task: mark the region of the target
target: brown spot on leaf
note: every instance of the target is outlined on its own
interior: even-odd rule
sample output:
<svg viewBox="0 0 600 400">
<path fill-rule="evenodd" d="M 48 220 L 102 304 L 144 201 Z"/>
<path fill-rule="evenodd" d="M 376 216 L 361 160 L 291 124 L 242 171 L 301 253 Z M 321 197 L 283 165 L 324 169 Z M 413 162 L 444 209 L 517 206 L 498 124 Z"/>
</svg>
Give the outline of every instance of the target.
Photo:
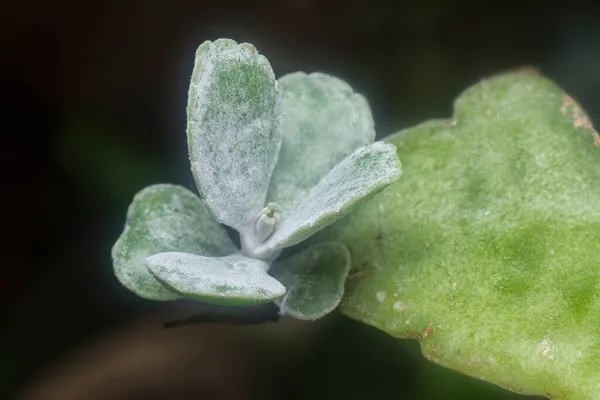
<svg viewBox="0 0 600 400">
<path fill-rule="evenodd" d="M 534 67 L 530 66 L 524 66 L 514 70 L 515 73 L 530 74 L 528 75 L 536 76 L 540 76 L 540 73 L 538 69 Z"/>
<path fill-rule="evenodd" d="M 439 350 L 439 345 L 434 345 L 432 349 L 432 352 L 435 354 L 437 354 Z"/>
<path fill-rule="evenodd" d="M 413 330 L 409 330 L 407 333 L 408 338 L 409 337 L 413 337 L 420 340 L 421 339 L 421 335 L 417 332 Z"/>
<path fill-rule="evenodd" d="M 573 124 L 575 128 L 582 128 L 592 132 L 593 139 L 593 145 L 596 147 L 600 147 L 600 137 L 594 129 L 593 125 L 590 119 L 577 102 L 570 96 L 566 94 L 563 94 L 563 103 L 560 109 L 561 114 L 570 118 L 573 120 Z"/>
<path fill-rule="evenodd" d="M 366 272 L 362 270 L 360 271 L 351 272 L 347 277 L 347 280 L 350 280 L 357 279 L 365 275 L 366 273 Z"/>
<path fill-rule="evenodd" d="M 457 120 L 453 119 L 449 119 L 451 120 L 447 120 L 443 123 L 447 126 L 456 126 L 457 124 Z"/>
<path fill-rule="evenodd" d="M 432 336 L 434 332 L 434 329 L 430 324 L 425 331 L 420 335 L 420 339 L 422 340 L 428 337 L 428 336 Z"/>
</svg>

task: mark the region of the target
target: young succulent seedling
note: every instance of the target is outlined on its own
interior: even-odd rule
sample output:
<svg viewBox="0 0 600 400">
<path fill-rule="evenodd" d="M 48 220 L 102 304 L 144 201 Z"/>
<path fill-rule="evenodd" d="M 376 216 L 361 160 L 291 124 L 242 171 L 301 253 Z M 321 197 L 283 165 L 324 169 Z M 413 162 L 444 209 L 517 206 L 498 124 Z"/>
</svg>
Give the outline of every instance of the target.
<svg viewBox="0 0 600 400">
<path fill-rule="evenodd" d="M 187 134 L 190 164 L 200 197 L 180 186 L 162 184 L 145 188 L 135 196 L 128 212 L 125 229 L 112 250 L 115 274 L 123 285 L 141 297 L 156 300 L 194 299 L 218 305 L 232 306 L 276 302 L 281 312 L 299 319 L 316 319 L 332 311 L 340 302 L 351 263 L 349 252 L 343 245 L 333 242 L 307 246 L 283 260 L 278 259 L 282 249 L 296 245 L 348 213 L 399 178 L 401 170 L 394 145 L 375 141 L 373 120 L 366 100 L 342 80 L 320 73 L 291 73 L 276 80 L 269 63 L 252 45 L 221 39 L 214 42 L 205 42 L 198 48 L 189 90 Z M 230 240 L 223 225 L 236 229 L 240 233 L 241 249 L 237 248 Z"/>
<path fill-rule="evenodd" d="M 417 338 L 426 358 L 450 368 L 524 394 L 544 395 L 557 400 L 590 400 L 600 398 L 600 309 L 598 257 L 600 250 L 600 170 L 597 166 L 600 138 L 587 115 L 574 99 L 536 72 L 529 70 L 507 73 L 480 82 L 457 98 L 453 119 L 426 122 L 383 139 L 396 145 L 410 174 L 355 211 L 356 207 L 399 178 L 401 170 L 394 145 L 374 142 L 373 121 L 366 101 L 343 81 L 324 74 L 293 73 L 276 80 L 268 62 L 250 45 L 221 40 L 202 44 L 198 50 L 189 94 L 188 139 L 191 168 L 201 196 L 177 185 L 155 185 L 138 192 L 129 209 L 125 230 L 112 250 L 116 276 L 126 287 L 144 298 L 158 300 L 197 299 L 207 303 L 202 316 L 170 323 L 166 326 L 228 321 L 233 312 L 243 324 L 276 319 L 275 309 L 299 319 L 317 319 L 335 309 L 344 295 L 341 313 L 401 338 Z M 241 236 L 241 249 L 232 244 L 223 225 L 236 229 Z M 350 212 L 343 221 L 322 229 Z M 260 304 L 250 310 L 237 306 Z"/>
</svg>

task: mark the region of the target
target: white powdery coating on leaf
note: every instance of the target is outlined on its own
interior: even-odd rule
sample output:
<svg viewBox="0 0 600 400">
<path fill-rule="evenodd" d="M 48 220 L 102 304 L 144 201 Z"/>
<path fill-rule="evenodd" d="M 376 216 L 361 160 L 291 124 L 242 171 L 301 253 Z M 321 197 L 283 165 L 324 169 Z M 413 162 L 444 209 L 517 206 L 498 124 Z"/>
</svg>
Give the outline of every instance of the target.
<svg viewBox="0 0 600 400">
<path fill-rule="evenodd" d="M 357 205 L 373 196 L 381 190 L 398 179 L 401 173 L 400 163 L 397 156 L 395 146 L 381 142 L 376 142 L 370 146 L 359 149 L 349 156 L 339 164 L 312 189 L 304 202 L 291 212 L 288 218 L 284 220 L 279 228 L 264 245 L 263 249 L 275 249 L 291 246 L 300 242 L 350 212 Z"/>
<path fill-rule="evenodd" d="M 219 221 L 235 228 L 256 217 L 265 204 L 266 193 L 281 143 L 282 98 L 273 72 L 266 58 L 258 53 L 254 47 L 246 43 L 238 44 L 230 40 L 218 40 L 213 43 L 205 42 L 197 50 L 195 64 L 189 90 L 187 113 L 188 117 L 188 146 L 192 172 L 202 198 Z"/>
<path fill-rule="evenodd" d="M 370 145 L 375 139 L 374 123 L 368 103 L 362 95 L 355 93 L 349 85 L 341 79 L 321 73 L 306 74 L 301 71 L 283 76 L 279 80 L 283 93 L 284 102 L 282 127 L 283 137 L 277 164 L 270 183 L 267 199 L 283 206 L 284 215 L 288 215 L 291 210 L 305 198 L 316 184 L 340 162 L 358 148 Z"/>
<path fill-rule="evenodd" d="M 126 227 L 113 247 L 112 256 L 115 275 L 123 285 L 141 297 L 156 300 L 173 300 L 181 297 L 159 283 L 149 272 L 144 263 L 145 257 L 164 251 L 184 251 L 207 256 L 224 256 L 237 250 L 229 239 L 225 230 L 214 218 L 202 202 L 195 194 L 184 188 L 176 185 L 160 184 L 147 187 L 136 194 L 128 210 Z"/>
<path fill-rule="evenodd" d="M 331 312 L 339 305 L 344 293 L 344 284 L 351 267 L 349 251 L 342 245 L 335 243 L 320 243 L 290 257 L 290 258 L 275 262 L 271 271 L 274 277 L 284 284 L 287 290 L 286 295 L 276 301 L 280 308 L 280 313 L 304 320 L 315 320 L 324 316 Z"/>
<path fill-rule="evenodd" d="M 267 302 L 281 296 L 285 293 L 285 288 L 281 283 L 267 274 L 268 264 L 263 261 L 242 256 L 237 254 L 230 256 L 217 258 L 205 257 L 183 252 L 164 252 L 146 258 L 146 265 L 158 279 L 185 296 L 197 298 L 209 302 L 225 304 Z"/>
</svg>

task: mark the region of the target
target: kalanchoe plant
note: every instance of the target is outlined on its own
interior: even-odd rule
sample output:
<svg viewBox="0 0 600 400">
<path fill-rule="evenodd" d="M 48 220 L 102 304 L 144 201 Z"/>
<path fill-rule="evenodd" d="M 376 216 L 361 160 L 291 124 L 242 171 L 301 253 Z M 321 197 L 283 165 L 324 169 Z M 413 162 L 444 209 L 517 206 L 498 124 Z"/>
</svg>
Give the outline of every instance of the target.
<svg viewBox="0 0 600 400">
<path fill-rule="evenodd" d="M 315 244 L 282 260 L 278 259 L 282 249 L 296 245 L 340 218 L 396 180 L 401 172 L 395 146 L 374 141 L 373 121 L 367 102 L 342 80 L 323 74 L 292 73 L 276 80 L 270 64 L 252 45 L 223 39 L 204 43 L 198 48 L 189 91 L 187 136 L 191 169 L 201 197 L 182 187 L 171 185 L 155 185 L 144 189 L 136 195 L 128 211 L 126 228 L 112 250 L 115 273 L 121 283 L 141 297 L 156 300 L 190 298 L 220 305 L 246 305 L 276 301 L 282 313 L 301 319 L 316 319 L 332 311 L 342 299 L 345 280 L 350 268 L 350 254 L 344 246 L 334 242 Z M 235 229 L 240 233 L 241 249 L 235 248 L 221 223 Z"/>
</svg>

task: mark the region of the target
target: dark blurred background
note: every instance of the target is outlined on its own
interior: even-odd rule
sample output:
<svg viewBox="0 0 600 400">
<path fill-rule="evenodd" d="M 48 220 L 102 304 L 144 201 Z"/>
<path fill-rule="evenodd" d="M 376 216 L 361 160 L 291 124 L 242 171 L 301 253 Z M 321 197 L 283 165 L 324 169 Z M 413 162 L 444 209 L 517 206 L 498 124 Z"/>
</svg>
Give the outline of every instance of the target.
<svg viewBox="0 0 600 400">
<path fill-rule="evenodd" d="M 94 2 L 21 0 L 2 4 L 0 15 L 0 131 L 5 140 L 0 147 L 3 190 L 1 304 L 3 322 L 0 334 L 0 399 L 403 399 L 525 399 L 491 385 L 451 372 L 421 359 L 417 342 L 396 340 L 376 330 L 338 315 L 313 324 L 285 320 L 256 327 L 198 326 L 169 330 L 161 330 L 161 322 L 194 313 L 197 304 L 145 302 L 122 288 L 111 273 L 110 248 L 123 228 L 126 209 L 135 192 L 152 183 L 171 182 L 194 188 L 188 166 L 185 139 L 185 103 L 195 48 L 204 40 L 225 37 L 253 43 L 270 60 L 277 75 L 299 70 L 328 72 L 346 80 L 371 102 L 379 138 L 426 119 L 450 116 L 453 99 L 468 86 L 489 75 L 528 65 L 539 69 L 578 99 L 594 120 L 600 121 L 600 12 L 583 2 L 434 0 L 383 1 L 379 0 L 181 1 L 114 1 Z"/>
</svg>

